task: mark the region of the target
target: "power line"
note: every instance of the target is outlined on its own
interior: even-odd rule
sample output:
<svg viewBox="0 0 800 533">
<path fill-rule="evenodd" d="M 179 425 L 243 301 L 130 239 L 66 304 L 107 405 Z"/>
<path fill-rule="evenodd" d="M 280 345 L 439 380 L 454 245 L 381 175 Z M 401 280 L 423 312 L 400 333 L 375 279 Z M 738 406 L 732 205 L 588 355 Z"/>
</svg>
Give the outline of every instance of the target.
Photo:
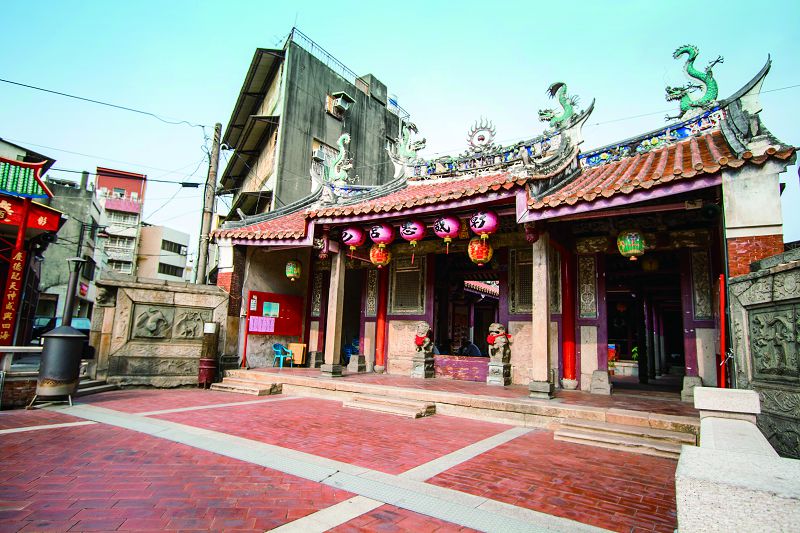
<svg viewBox="0 0 800 533">
<path fill-rule="evenodd" d="M 207 126 L 201 124 L 197 124 L 184 120 L 172 121 L 161 117 L 151 112 L 136 109 L 129 107 L 70 94 L 13 81 L 0 78 L 0 82 L 6 83 L 31 89 L 61 96 L 101 105 L 127 111 L 152 117 L 162 122 L 173 125 L 185 124 L 191 127 L 198 127 L 203 129 Z"/>
<path fill-rule="evenodd" d="M 170 180 L 162 180 L 151 178 L 147 178 L 145 181 L 149 183 L 151 182 L 160 183 L 165 183 L 169 184 L 180 185 L 183 187 L 194 188 L 198 187 L 202 184 L 198 182 L 178 182 Z M 90 175 L 99 175 L 94 172 L 74 170 L 70 169 L 65 169 L 52 167 L 50 170 L 55 171 L 79 174 L 83 174 L 85 172 Z M 194 177 L 189 175 L 186 177 Z"/>
</svg>

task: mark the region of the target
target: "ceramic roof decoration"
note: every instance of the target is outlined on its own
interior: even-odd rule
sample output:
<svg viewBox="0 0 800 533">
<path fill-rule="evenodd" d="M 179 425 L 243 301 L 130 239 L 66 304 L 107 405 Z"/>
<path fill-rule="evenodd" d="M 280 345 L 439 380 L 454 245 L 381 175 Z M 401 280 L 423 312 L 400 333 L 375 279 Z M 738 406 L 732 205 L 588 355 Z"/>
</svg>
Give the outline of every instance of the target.
<svg viewBox="0 0 800 533">
<path fill-rule="evenodd" d="M 347 195 L 340 195 L 332 202 L 323 200 L 324 186 L 300 201 L 275 211 L 229 223 L 214 233 L 216 239 L 231 239 L 236 243 L 310 245 L 317 224 L 324 227 L 392 220 L 396 225 L 410 218 L 434 217 L 443 213 L 467 215 L 479 208 L 505 206 L 515 212 L 516 223 L 535 222 L 664 197 L 721 184 L 722 169 L 764 164 L 771 159 L 793 162 L 796 148 L 777 139 L 761 123 L 758 96 L 771 64 L 769 58 L 757 75 L 729 98 L 719 100 L 711 68 L 722 60 L 714 61 L 703 73 L 692 66 L 698 49 L 687 45 L 676 50 L 675 57 L 687 56 L 686 74 L 705 84 L 702 98 L 681 99 L 682 119 L 661 128 L 600 148 L 581 153 L 582 129 L 594 107 L 594 100 L 584 111 L 577 110 L 577 98 L 568 95 L 565 82 L 553 83 L 546 92 L 560 103 L 562 109 L 540 111 L 539 118 L 547 122 L 549 129 L 540 135 L 507 147 L 494 144 L 494 126 L 488 121 L 475 122 L 471 136 L 481 132 L 480 149 L 471 148 L 459 156 L 424 160 L 417 156 L 425 141 L 412 141 L 417 128 L 408 122 L 390 152 L 395 168 L 394 178 L 382 186 L 355 188 Z"/>
<path fill-rule="evenodd" d="M 53 196 L 52 193 L 40 177 L 43 168 L 47 163 L 46 161 L 35 163 L 27 163 L 4 158 L 0 156 L 0 192 L 16 196 L 28 198 L 49 198 Z"/>
</svg>

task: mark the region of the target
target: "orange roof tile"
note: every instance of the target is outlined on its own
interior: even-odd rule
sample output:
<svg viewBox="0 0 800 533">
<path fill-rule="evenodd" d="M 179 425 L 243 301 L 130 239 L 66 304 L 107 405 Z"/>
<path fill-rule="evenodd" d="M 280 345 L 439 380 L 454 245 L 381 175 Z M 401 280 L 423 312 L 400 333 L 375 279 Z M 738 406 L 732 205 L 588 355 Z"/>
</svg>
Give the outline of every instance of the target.
<svg viewBox="0 0 800 533">
<path fill-rule="evenodd" d="M 748 154 L 739 160 L 730 149 L 721 131 L 716 130 L 697 137 L 693 137 L 662 148 L 609 163 L 583 169 L 579 177 L 558 190 L 541 198 L 528 197 L 528 207 L 532 210 L 546 209 L 564 204 L 573 205 L 579 202 L 588 202 L 621 194 L 628 194 L 636 190 L 647 189 L 678 180 L 683 180 L 716 173 L 726 167 L 740 167 L 749 159 L 752 163 L 761 164 L 771 156 L 786 159 L 794 153 L 794 147 L 778 151 L 774 148 L 769 149 L 765 155 L 756 158 Z"/>
<path fill-rule="evenodd" d="M 214 237 L 221 238 L 262 240 L 277 239 L 296 239 L 305 237 L 307 227 L 305 211 L 297 211 L 286 215 L 269 220 L 253 224 L 238 228 L 222 229 L 214 231 Z"/>
</svg>

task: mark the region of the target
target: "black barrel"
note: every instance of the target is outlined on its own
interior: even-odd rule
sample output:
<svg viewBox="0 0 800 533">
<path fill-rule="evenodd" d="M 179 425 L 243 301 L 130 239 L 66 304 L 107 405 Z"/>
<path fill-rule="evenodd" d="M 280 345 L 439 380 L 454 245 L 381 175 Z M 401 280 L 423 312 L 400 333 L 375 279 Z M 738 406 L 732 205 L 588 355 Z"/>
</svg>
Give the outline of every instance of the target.
<svg viewBox="0 0 800 533">
<path fill-rule="evenodd" d="M 43 335 L 43 348 L 36 392 L 37 396 L 63 396 L 75 394 L 79 383 L 80 365 L 85 343 L 87 337 L 79 331 L 69 326 L 61 326 Z"/>
</svg>

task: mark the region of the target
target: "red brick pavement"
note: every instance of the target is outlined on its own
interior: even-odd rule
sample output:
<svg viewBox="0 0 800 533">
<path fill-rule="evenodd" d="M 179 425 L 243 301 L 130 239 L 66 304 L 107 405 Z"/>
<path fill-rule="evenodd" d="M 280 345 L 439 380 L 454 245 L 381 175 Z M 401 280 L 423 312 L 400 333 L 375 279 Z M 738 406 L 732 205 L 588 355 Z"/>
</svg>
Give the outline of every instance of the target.
<svg viewBox="0 0 800 533">
<path fill-rule="evenodd" d="M 497 500 L 538 511 L 621 532 L 662 531 L 671 533 L 677 527 L 674 477 L 677 463 L 672 460 L 555 441 L 551 432 L 535 431 L 507 443 L 432 478 L 429 483 Z"/>
<path fill-rule="evenodd" d="M 128 389 L 97 394 L 79 398 L 78 402 L 129 413 L 137 413 L 178 408 L 191 407 L 224 403 L 243 402 L 266 398 L 231 393 L 191 388 L 182 389 Z"/>
<path fill-rule="evenodd" d="M 598 395 L 580 391 L 567 391 L 559 390 L 556 394 L 557 401 L 572 405 L 582 405 L 598 407 L 626 409 L 664 414 L 688 416 L 699 416 L 698 412 L 689 403 L 681 402 L 679 393 L 674 393 L 628 390 L 608 396 Z M 347 375 L 342 380 L 397 387 L 450 392 L 500 398 L 529 398 L 528 386 L 514 385 L 503 387 L 492 386 L 482 383 L 449 379 L 431 379 L 425 380 L 396 375 L 367 373 Z M 322 379 L 319 369 L 296 368 L 292 369 L 260 368 L 251 370 L 273 373 L 286 373 Z"/>
<path fill-rule="evenodd" d="M 56 412 L 39 410 L 11 410 L 0 412 L 0 430 L 52 424 L 78 422 L 83 420 L 72 416 Z"/>
<path fill-rule="evenodd" d="M 397 474 L 478 441 L 506 430 L 510 426 L 438 415 L 419 419 L 412 419 L 343 407 L 341 402 L 321 399 L 299 397 L 293 400 L 271 403 L 254 404 L 209 410 L 158 415 L 157 418 L 212 430 L 313 454 L 388 473 Z"/>
<path fill-rule="evenodd" d="M 0 471 L 0 532 L 32 531 L 195 530 L 213 531 L 234 530 L 265 531 L 350 498 L 352 494 L 279 472 L 131 431 L 100 425 L 0 435 L 0 447 L 3 451 L 3 467 Z"/>
<path fill-rule="evenodd" d="M 365 514 L 328 531 L 339 533 L 369 533 L 377 531 L 418 533 L 447 532 L 471 532 L 475 530 L 413 512 L 387 504 L 380 507 L 371 512 Z"/>
</svg>

